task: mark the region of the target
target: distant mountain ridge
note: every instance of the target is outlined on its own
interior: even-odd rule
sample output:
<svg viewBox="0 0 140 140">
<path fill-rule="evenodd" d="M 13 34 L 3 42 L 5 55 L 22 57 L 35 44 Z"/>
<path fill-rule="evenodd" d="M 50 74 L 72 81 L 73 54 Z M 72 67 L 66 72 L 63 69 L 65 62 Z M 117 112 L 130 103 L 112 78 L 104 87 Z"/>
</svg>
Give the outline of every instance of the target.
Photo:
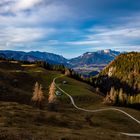
<svg viewBox="0 0 140 140">
<path fill-rule="evenodd" d="M 39 60 L 43 61 L 47 61 L 53 64 L 65 64 L 67 63 L 67 59 L 66 59 L 62 56 L 51 53 L 46 52 L 32 51 L 28 52 L 16 51 L 15 51 L 4 50 L 0 51 L 0 56 L 6 58 L 12 59 L 12 58 L 16 60 L 33 61 Z"/>
<path fill-rule="evenodd" d="M 102 50 L 95 52 L 87 52 L 80 56 L 72 59 L 70 60 L 70 64 L 75 67 L 75 66 L 84 65 L 100 64 L 107 64 L 113 60 L 116 59 L 114 58 L 120 54 L 121 53 L 117 51 L 113 51 L 109 49 L 107 50 Z"/>
<path fill-rule="evenodd" d="M 121 53 L 117 51 L 113 51 L 109 49 L 107 50 L 102 50 L 95 52 L 87 52 L 80 56 L 75 58 L 73 58 L 69 60 L 60 55 L 58 55 L 51 53 L 45 52 L 33 51 L 27 52 L 19 51 L 1 50 L 0 53 L 0 57 L 8 58 L 10 59 L 12 58 L 16 60 L 33 61 L 39 60 L 44 61 L 46 61 L 53 64 L 63 64 L 72 67 L 82 66 L 81 67 L 85 65 L 107 64 L 113 60 L 115 60 L 113 59 Z"/>
</svg>

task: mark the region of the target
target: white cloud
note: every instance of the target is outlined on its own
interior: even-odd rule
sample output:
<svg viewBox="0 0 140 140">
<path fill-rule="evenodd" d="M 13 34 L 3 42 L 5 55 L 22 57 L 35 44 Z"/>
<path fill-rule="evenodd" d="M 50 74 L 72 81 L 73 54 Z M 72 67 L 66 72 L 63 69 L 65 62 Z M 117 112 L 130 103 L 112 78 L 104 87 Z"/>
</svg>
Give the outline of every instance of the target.
<svg viewBox="0 0 140 140">
<path fill-rule="evenodd" d="M 84 39 L 83 39 L 76 41 L 67 42 L 68 45 L 73 46 L 73 45 L 79 48 L 81 47 L 79 46 L 84 46 L 80 48 L 82 49 L 80 50 L 84 49 L 84 51 L 94 51 L 100 49 L 112 49 L 122 51 L 132 51 L 137 50 L 135 51 L 140 51 L 140 45 L 138 45 L 140 42 L 140 22 L 138 25 L 137 21 L 135 21 L 137 26 L 135 26 L 129 23 L 125 23 L 125 27 L 124 25 L 118 25 L 107 27 L 109 26 L 95 26 L 85 31 L 87 32 L 84 35 Z"/>
<path fill-rule="evenodd" d="M 116 28 L 117 29 L 113 28 L 114 29 L 108 29 L 107 31 L 107 28 L 105 32 L 97 33 L 97 35 L 102 36 L 114 36 L 129 37 L 133 37 L 131 38 L 136 37 L 134 38 L 138 37 L 139 39 L 140 35 L 140 28 L 124 28 L 120 29 Z"/>
<path fill-rule="evenodd" d="M 121 26 L 116 26 L 118 27 L 110 27 L 112 28 L 106 27 L 96 27 L 89 30 L 90 32 L 87 36 L 87 40 L 100 41 L 100 44 L 116 46 L 118 45 L 119 46 L 122 44 L 130 44 L 131 41 L 132 43 L 136 41 L 140 40 L 140 26 L 136 27 L 124 26 L 125 27 Z"/>
<path fill-rule="evenodd" d="M 20 46 L 25 45 L 29 46 L 28 45 L 38 41 L 39 43 L 39 40 L 44 38 L 44 36 L 47 38 L 49 36 L 53 33 L 56 32 L 55 29 L 51 29 L 51 28 L 43 30 L 45 29 L 41 28 L 13 28 L 9 27 L 11 28 L 6 28 L 2 30 L 0 30 L 0 42 L 1 46 L 4 46 L 9 47 L 11 45 L 12 48 L 14 45 L 18 45 Z"/>
<path fill-rule="evenodd" d="M 46 23 L 50 23 L 55 22 L 64 21 L 67 19 L 74 18 L 75 13 L 73 12 L 69 6 L 62 3 L 50 2 L 48 0 L 46 1 L 42 0 L 10 0 L 10 2 L 7 1 L 6 3 L 4 0 L 0 6 L 0 25 L 3 26 L 11 26 L 9 25 L 16 26 L 20 26 L 24 25 L 28 26 L 33 25 L 38 25 Z"/>
<path fill-rule="evenodd" d="M 42 1 L 43 0 L 16 0 L 15 4 L 11 6 L 11 10 L 15 12 L 23 10 L 29 9 L 35 6 L 36 5 L 40 4 Z"/>
<path fill-rule="evenodd" d="M 21 46 L 26 44 L 32 44 L 32 42 L 44 39 L 44 38 L 47 39 L 51 34 L 59 32 L 57 31 L 55 27 L 51 27 L 47 26 L 48 24 L 61 21 L 62 20 L 64 20 L 69 17 L 72 17 L 72 13 L 69 11 L 69 7 L 66 5 L 54 2 L 52 2 L 49 0 L 1 0 L 0 3 L 0 48 L 4 47 L 2 46 L 10 47 L 11 44 L 11 49 L 14 45 L 15 44 Z"/>
<path fill-rule="evenodd" d="M 0 5 L 0 13 L 2 13 L 11 12 L 17 14 L 15 13 L 23 10 L 32 9 L 33 7 L 38 5 L 42 3 L 40 2 L 43 2 L 43 0 L 1 0 Z"/>
<path fill-rule="evenodd" d="M 87 40 L 85 41 L 78 41 L 66 42 L 66 44 L 71 45 L 92 45 L 92 46 L 97 44 L 101 42 L 97 40 Z"/>
</svg>

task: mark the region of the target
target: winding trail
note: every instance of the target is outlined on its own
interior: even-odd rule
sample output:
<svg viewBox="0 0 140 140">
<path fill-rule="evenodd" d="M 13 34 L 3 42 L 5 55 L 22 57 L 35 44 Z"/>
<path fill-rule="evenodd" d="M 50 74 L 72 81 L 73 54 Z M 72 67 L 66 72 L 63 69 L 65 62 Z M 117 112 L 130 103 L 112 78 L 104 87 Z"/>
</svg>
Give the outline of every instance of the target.
<svg viewBox="0 0 140 140">
<path fill-rule="evenodd" d="M 61 76 L 59 76 L 53 79 L 53 81 L 56 87 L 57 88 L 66 95 L 70 98 L 72 104 L 76 109 L 87 112 L 98 112 L 110 110 L 118 111 L 124 114 L 128 117 L 132 119 L 132 120 L 136 122 L 140 125 L 140 121 L 135 118 L 126 112 L 120 109 L 114 108 L 115 107 L 109 108 L 111 107 L 107 108 L 104 108 L 92 110 L 90 110 L 78 107 L 75 103 L 73 97 L 58 86 L 55 81 L 56 81 L 56 79 L 63 77 L 65 76 L 63 75 Z M 140 137 L 140 134 L 125 133 L 120 132 L 122 133 L 121 134 L 129 136 L 135 136 Z"/>
</svg>

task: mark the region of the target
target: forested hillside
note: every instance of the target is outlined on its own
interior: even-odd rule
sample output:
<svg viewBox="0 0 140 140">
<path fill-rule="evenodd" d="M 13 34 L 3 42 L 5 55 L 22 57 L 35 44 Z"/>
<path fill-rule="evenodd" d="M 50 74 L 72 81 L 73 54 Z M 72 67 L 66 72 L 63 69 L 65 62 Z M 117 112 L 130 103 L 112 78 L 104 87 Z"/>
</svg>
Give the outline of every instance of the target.
<svg viewBox="0 0 140 140">
<path fill-rule="evenodd" d="M 93 82 L 94 86 L 98 87 L 103 93 L 108 94 L 109 98 L 116 104 L 135 104 L 140 103 L 140 53 L 132 52 L 131 53 L 123 54 L 120 55 L 105 68 L 99 75 L 94 78 L 93 77 Z"/>
</svg>

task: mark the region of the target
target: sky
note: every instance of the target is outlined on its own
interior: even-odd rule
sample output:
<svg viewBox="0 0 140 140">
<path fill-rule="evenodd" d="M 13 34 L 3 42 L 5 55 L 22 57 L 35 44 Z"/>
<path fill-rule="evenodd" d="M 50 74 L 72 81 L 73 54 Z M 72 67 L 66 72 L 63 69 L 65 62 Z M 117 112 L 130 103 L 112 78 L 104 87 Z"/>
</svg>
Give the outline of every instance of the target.
<svg viewBox="0 0 140 140">
<path fill-rule="evenodd" d="M 140 0 L 0 0 L 0 50 L 7 50 L 30 51 L 42 51 L 54 53 L 62 55 L 67 58 L 72 58 L 80 55 L 86 52 L 91 52 L 104 49 L 110 49 L 120 51 L 140 51 Z"/>
</svg>

